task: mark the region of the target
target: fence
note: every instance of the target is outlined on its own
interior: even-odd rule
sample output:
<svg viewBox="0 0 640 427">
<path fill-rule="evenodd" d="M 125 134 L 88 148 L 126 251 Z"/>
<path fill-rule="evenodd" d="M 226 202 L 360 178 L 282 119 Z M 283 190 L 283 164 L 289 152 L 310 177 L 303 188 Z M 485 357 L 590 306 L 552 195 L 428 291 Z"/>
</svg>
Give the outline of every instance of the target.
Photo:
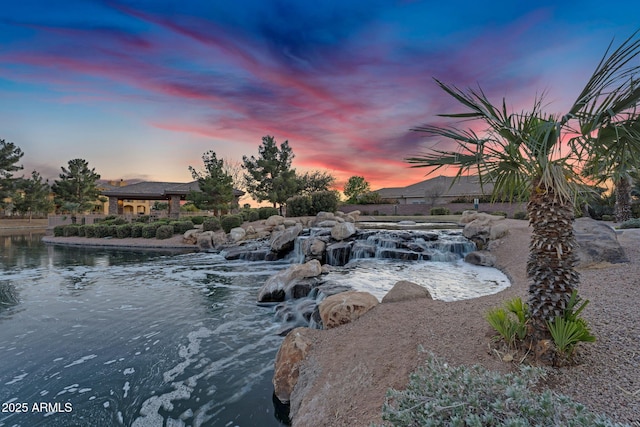
<svg viewBox="0 0 640 427">
<path fill-rule="evenodd" d="M 466 210 L 476 210 L 473 203 L 449 203 L 445 204 L 439 204 L 432 206 L 429 204 L 380 204 L 358 205 L 342 205 L 338 209 L 346 213 L 358 210 L 364 215 L 393 215 L 406 216 L 429 215 L 432 207 L 445 208 L 449 209 L 451 214 L 460 213 Z M 522 211 L 526 211 L 526 203 L 497 203 L 480 203 L 477 210 L 481 212 L 493 213 L 494 212 L 505 212 L 509 218 L 513 218 L 515 212 Z"/>
</svg>

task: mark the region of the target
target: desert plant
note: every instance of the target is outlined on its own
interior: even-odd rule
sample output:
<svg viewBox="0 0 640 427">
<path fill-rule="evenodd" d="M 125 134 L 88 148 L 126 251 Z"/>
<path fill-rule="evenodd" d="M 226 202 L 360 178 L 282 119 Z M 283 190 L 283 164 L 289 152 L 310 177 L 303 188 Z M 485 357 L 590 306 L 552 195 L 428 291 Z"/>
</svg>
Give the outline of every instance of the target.
<svg viewBox="0 0 640 427">
<path fill-rule="evenodd" d="M 612 215 L 603 214 L 601 218 L 602 221 L 612 221 L 614 220 L 614 216 Z"/>
<path fill-rule="evenodd" d="M 536 384 L 544 374 L 543 369 L 523 366 L 518 373 L 503 374 L 492 372 L 481 366 L 451 366 L 430 354 L 426 363 L 411 374 L 406 390 L 388 390 L 383 408 L 383 419 L 395 426 L 475 426 L 479 427 L 518 426 L 621 426 L 602 415 L 591 413 L 582 405 L 565 396 L 546 390 L 542 393 L 536 392 Z"/>
<path fill-rule="evenodd" d="M 158 239 L 167 239 L 172 237 L 174 233 L 174 226 L 170 225 L 166 224 L 168 225 L 160 225 L 156 230 L 155 238 Z"/>
<path fill-rule="evenodd" d="M 576 345 L 580 342 L 593 342 L 597 339 L 591 333 L 586 323 L 583 319 L 573 320 L 568 320 L 559 316 L 547 324 L 556 349 L 559 354 L 567 359 L 571 357 Z"/>
<path fill-rule="evenodd" d="M 485 318 L 490 325 L 499 333 L 498 337 L 502 338 L 510 348 L 516 343 L 516 338 L 521 341 L 527 336 L 528 306 L 518 297 L 505 302 L 503 308 L 495 308 L 490 310 L 486 313 Z"/>
<path fill-rule="evenodd" d="M 450 210 L 448 208 L 442 207 L 435 207 L 430 209 L 430 215 L 448 215 L 450 214 Z"/>
<path fill-rule="evenodd" d="M 635 218 L 623 222 L 617 227 L 621 229 L 640 228 L 640 218 Z"/>
<path fill-rule="evenodd" d="M 221 229 L 220 219 L 213 217 L 209 217 L 204 220 L 203 225 L 203 231 L 217 231 Z"/>
<path fill-rule="evenodd" d="M 224 216 L 220 222 L 220 224 L 225 233 L 229 233 L 232 228 L 238 227 L 243 224 L 243 219 L 241 215 L 226 215 L 228 216 Z"/>
</svg>

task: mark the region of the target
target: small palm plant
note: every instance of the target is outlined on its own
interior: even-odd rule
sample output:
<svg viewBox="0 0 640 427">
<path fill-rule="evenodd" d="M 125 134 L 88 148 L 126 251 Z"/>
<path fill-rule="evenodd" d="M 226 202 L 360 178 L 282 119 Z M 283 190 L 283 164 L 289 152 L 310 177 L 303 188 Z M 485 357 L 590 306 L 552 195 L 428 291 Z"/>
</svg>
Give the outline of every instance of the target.
<svg viewBox="0 0 640 427">
<path fill-rule="evenodd" d="M 557 317 L 563 317 L 572 294 L 579 282 L 574 251 L 576 245 L 572 224 L 577 191 L 581 182 L 580 171 L 586 162 L 602 155 L 598 150 L 599 139 L 595 137 L 602 128 L 614 129 L 633 135 L 635 131 L 630 128 L 635 119 L 635 106 L 640 99 L 640 65 L 633 65 L 640 52 L 640 42 L 637 31 L 613 51 L 608 50 L 582 91 L 567 113 L 562 116 L 543 112 L 543 95 L 535 99 L 531 110 L 513 113 L 508 111 L 505 99 L 497 106 L 490 101 L 481 89 L 463 90 L 436 80 L 436 84 L 465 108 L 463 112 L 441 115 L 450 118 L 481 122 L 486 126 L 481 133 L 471 129 L 460 129 L 456 126 L 426 125 L 412 129 L 452 141 L 457 145 L 453 150 L 430 148 L 425 154 L 405 159 L 415 167 L 431 167 L 431 173 L 441 168 L 451 166 L 457 169 L 456 178 L 472 171 L 477 174 L 481 182 L 493 182 L 495 193 L 512 199 L 523 194 L 529 195 L 527 209 L 532 232 L 527 270 L 530 281 L 528 302 L 531 338 L 534 343 L 550 337 L 548 324 Z"/>
</svg>

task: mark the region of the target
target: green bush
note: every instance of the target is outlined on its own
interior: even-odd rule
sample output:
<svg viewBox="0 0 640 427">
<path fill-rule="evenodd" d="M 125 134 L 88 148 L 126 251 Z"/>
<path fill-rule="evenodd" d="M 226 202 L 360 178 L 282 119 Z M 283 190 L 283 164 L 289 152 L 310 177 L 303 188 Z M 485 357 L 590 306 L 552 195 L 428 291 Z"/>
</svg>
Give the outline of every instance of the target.
<svg viewBox="0 0 640 427">
<path fill-rule="evenodd" d="M 536 383 L 544 374 L 543 369 L 526 366 L 521 368 L 520 372 L 503 374 L 492 372 L 481 366 L 452 366 L 430 355 L 424 365 L 411 375 L 406 390 L 388 390 L 383 408 L 383 419 L 395 426 L 474 426 L 478 427 L 493 426 L 619 426 L 604 416 L 591 413 L 580 404 L 563 395 L 547 390 L 540 393 L 536 391 Z"/>
<path fill-rule="evenodd" d="M 150 221 L 150 216 L 148 215 L 141 215 L 134 218 L 133 218 L 132 222 L 139 223 L 149 223 Z"/>
<path fill-rule="evenodd" d="M 527 219 L 528 217 L 528 216 L 527 212 L 523 211 L 515 211 L 513 217 L 514 219 L 523 220 Z"/>
<path fill-rule="evenodd" d="M 119 226 L 120 225 L 111 224 L 109 225 L 108 226 L 108 236 L 111 237 L 117 237 L 117 230 Z"/>
<path fill-rule="evenodd" d="M 220 224 L 225 233 L 229 233 L 232 228 L 238 227 L 243 224 L 243 219 L 241 215 L 227 215 L 222 218 Z"/>
<path fill-rule="evenodd" d="M 258 210 L 259 219 L 261 220 L 269 218 L 271 216 L 275 215 L 279 215 L 279 213 L 278 209 L 271 207 L 259 207 Z"/>
<path fill-rule="evenodd" d="M 430 209 L 430 215 L 434 216 L 437 215 L 448 215 L 450 214 L 450 210 L 448 208 L 442 207 L 435 207 Z"/>
<path fill-rule="evenodd" d="M 254 209 L 250 209 L 252 210 L 249 210 L 249 215 L 248 221 L 251 222 L 257 221 L 260 219 L 258 210 Z"/>
<path fill-rule="evenodd" d="M 603 214 L 601 220 L 604 221 L 612 221 L 614 220 L 614 216 L 612 215 Z"/>
<path fill-rule="evenodd" d="M 209 217 L 204 220 L 203 225 L 203 231 L 217 231 L 221 229 L 221 225 L 219 219 L 215 217 Z"/>
<path fill-rule="evenodd" d="M 88 226 L 89 225 L 80 225 L 82 226 L 78 227 L 78 236 L 81 237 L 86 237 L 86 230 Z"/>
<path fill-rule="evenodd" d="M 63 234 L 65 238 L 66 237 L 78 236 L 78 230 L 80 226 L 76 224 L 72 224 L 70 225 L 66 225 L 63 230 Z"/>
<path fill-rule="evenodd" d="M 622 222 L 619 226 L 620 230 L 621 229 L 640 228 L 640 218 L 636 218 Z"/>
<path fill-rule="evenodd" d="M 55 237 L 63 237 L 64 235 L 64 230 L 66 226 L 64 225 L 57 225 L 59 226 L 55 226 L 53 230 L 54 236 Z"/>
<path fill-rule="evenodd" d="M 287 217 L 299 217 L 304 216 L 311 215 L 312 209 L 312 202 L 310 196 L 295 196 L 290 198 L 286 201 L 287 211 Z"/>
<path fill-rule="evenodd" d="M 90 225 L 87 225 L 83 226 L 84 230 L 84 233 L 85 237 L 89 238 L 93 238 L 96 237 L 96 225 L 94 224 Z"/>
<path fill-rule="evenodd" d="M 110 226 L 100 223 L 95 225 L 94 226 L 94 237 L 101 238 L 107 237 L 111 234 L 109 234 L 109 230 Z"/>
<path fill-rule="evenodd" d="M 158 223 L 150 223 L 152 224 L 147 224 L 143 226 L 142 230 L 141 237 L 146 238 L 155 238 L 157 228 L 162 225 Z"/>
<path fill-rule="evenodd" d="M 123 238 L 127 238 L 131 237 L 132 227 L 130 224 L 123 224 L 116 226 L 116 236 L 114 236 L 121 239 Z"/>
<path fill-rule="evenodd" d="M 156 229 L 156 233 L 155 235 L 156 239 L 167 239 L 172 237 L 174 233 L 174 226 L 170 225 L 161 225 Z"/>
<path fill-rule="evenodd" d="M 141 238 L 142 236 L 142 229 L 144 228 L 145 224 L 141 223 L 132 223 L 131 226 L 131 237 L 134 238 Z"/>
<path fill-rule="evenodd" d="M 490 325 L 499 333 L 498 337 L 503 339 L 510 348 L 516 343 L 516 339 L 521 341 L 525 338 L 527 331 L 528 307 L 523 303 L 522 299 L 518 297 L 506 302 L 503 308 L 495 308 L 491 309 L 486 313 L 485 318 Z"/>
<path fill-rule="evenodd" d="M 310 214 L 315 215 L 319 212 L 331 212 L 335 213 L 337 211 L 338 205 L 339 200 L 337 192 L 333 191 L 322 191 L 318 192 L 311 193 L 311 209 Z"/>
<path fill-rule="evenodd" d="M 185 221 L 175 221 L 169 224 L 172 225 L 174 229 L 174 233 L 179 234 L 183 234 L 187 231 L 195 228 L 195 225 L 192 221 L 189 220 Z"/>
<path fill-rule="evenodd" d="M 191 217 L 190 218 L 191 222 L 196 225 L 200 225 L 203 224 L 204 220 L 204 217 L 202 216 L 193 216 Z"/>
</svg>

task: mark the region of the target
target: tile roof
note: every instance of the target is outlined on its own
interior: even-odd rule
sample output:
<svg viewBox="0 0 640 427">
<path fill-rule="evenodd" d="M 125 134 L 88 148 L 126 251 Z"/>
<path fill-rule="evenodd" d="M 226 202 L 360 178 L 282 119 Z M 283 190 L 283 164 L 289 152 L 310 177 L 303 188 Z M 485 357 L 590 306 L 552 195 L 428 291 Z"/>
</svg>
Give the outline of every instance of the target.
<svg viewBox="0 0 640 427">
<path fill-rule="evenodd" d="M 434 194 L 439 194 L 444 197 L 449 197 L 476 196 L 480 195 L 491 194 L 493 187 L 492 183 L 483 182 L 481 187 L 478 176 L 462 176 L 456 182 L 452 184 L 454 177 L 439 176 L 404 187 L 389 187 L 376 190 L 383 198 L 395 199 L 408 198 L 423 198 L 427 195 Z"/>
<path fill-rule="evenodd" d="M 138 183 L 121 186 L 115 186 L 107 184 L 100 184 L 103 189 L 102 194 L 106 196 L 110 196 L 133 199 L 140 198 L 165 198 L 172 195 L 178 195 L 183 196 L 187 194 L 191 191 L 199 191 L 199 186 L 197 181 L 185 183 L 165 182 L 156 182 L 144 181 Z M 244 192 L 234 189 L 234 196 L 242 196 Z"/>
</svg>

